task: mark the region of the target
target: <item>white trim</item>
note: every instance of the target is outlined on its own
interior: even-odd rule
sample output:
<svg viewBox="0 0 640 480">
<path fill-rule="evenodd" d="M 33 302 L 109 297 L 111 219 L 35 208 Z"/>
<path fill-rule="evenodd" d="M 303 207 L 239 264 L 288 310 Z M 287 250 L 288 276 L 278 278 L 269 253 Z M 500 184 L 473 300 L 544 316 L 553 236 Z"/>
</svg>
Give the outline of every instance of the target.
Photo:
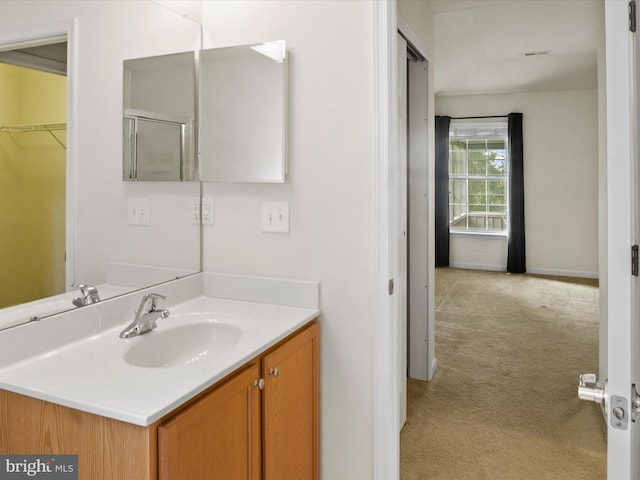
<svg viewBox="0 0 640 480">
<path fill-rule="evenodd" d="M 396 329 L 390 317 L 391 303 L 387 290 L 391 272 L 391 260 L 389 214 L 390 191 L 389 180 L 389 167 L 396 153 L 396 126 L 397 110 L 396 87 L 396 1 L 373 2 L 374 58 L 374 135 L 375 153 L 374 218 L 374 259 L 372 360 L 373 368 L 373 479 L 391 479 L 399 477 L 398 399 L 396 395 L 397 383 L 397 352 Z"/>
<path fill-rule="evenodd" d="M 418 53 L 424 57 L 427 62 L 431 61 L 428 49 L 423 45 L 421 41 L 404 20 L 399 16 L 397 16 L 397 28 L 401 33 L 403 37 L 405 37 L 412 46 L 414 48 L 418 51 Z"/>
<path fill-rule="evenodd" d="M 65 247 L 66 251 L 65 274 L 65 286 L 67 291 L 72 289 L 71 284 L 75 282 L 76 246 L 77 231 L 76 226 L 77 155 L 77 95 L 78 71 L 77 67 L 78 47 L 78 21 L 75 17 L 67 20 L 54 22 L 50 24 L 26 27 L 22 25 L 13 30 L 5 29 L 0 35 L 0 51 L 6 51 L 67 41 L 67 97 L 66 101 L 67 115 L 66 172 L 66 218 Z"/>
<path fill-rule="evenodd" d="M 48 26 L 40 26 L 33 29 L 31 33 L 25 33 L 21 31 L 18 36 L 12 32 L 6 33 L 0 37 L 0 52 L 6 52 L 21 49 L 68 41 L 70 22 L 57 22 Z"/>
<path fill-rule="evenodd" d="M 72 19 L 69 23 L 67 30 L 67 159 L 66 194 L 66 283 L 69 290 L 76 281 L 77 239 L 77 186 L 78 176 L 77 172 L 78 166 L 78 114 L 77 110 L 78 102 L 78 65 L 79 23 L 78 19 Z"/>
<path fill-rule="evenodd" d="M 527 273 L 537 275 L 557 276 L 581 278 L 599 279 L 599 275 L 598 272 L 592 272 L 569 270 L 548 269 L 542 268 L 531 268 L 527 267 Z M 454 268 L 475 270 L 498 271 L 502 271 L 506 272 L 507 265 L 481 264 L 458 262 L 451 262 L 450 267 Z"/>
<path fill-rule="evenodd" d="M 560 276 L 582 278 L 588 278 L 599 279 L 599 272 L 593 272 L 570 270 L 547 269 L 543 268 L 533 268 L 527 267 L 527 273 L 534 274 L 556 276 Z"/>
<path fill-rule="evenodd" d="M 628 2 L 606 0 L 605 5 L 607 165 L 607 206 L 608 226 L 607 233 L 608 345 L 608 370 L 607 387 L 608 394 L 630 399 L 632 385 L 635 381 L 634 356 L 635 344 L 632 307 L 633 283 L 629 264 L 632 235 L 632 193 L 631 144 L 632 140 L 631 119 L 633 98 L 631 93 L 632 63 L 631 35 L 628 30 Z M 638 427 L 635 422 L 629 422 L 629 428 L 623 430 L 607 426 L 607 479 L 636 479 L 635 470 L 637 451 L 634 442 Z"/>
<path fill-rule="evenodd" d="M 430 379 L 432 379 L 435 374 L 437 370 L 438 365 L 437 358 L 433 356 L 432 361 L 431 368 L 431 372 Z"/>
<path fill-rule="evenodd" d="M 462 263 L 455 262 L 451 262 L 450 265 L 451 268 L 467 269 L 474 270 L 498 271 L 502 271 L 506 272 L 507 265 L 482 264 Z"/>
<path fill-rule="evenodd" d="M 507 232 L 502 232 L 478 231 L 456 230 L 451 230 L 449 235 L 453 237 L 472 238 L 476 238 L 481 237 L 485 239 L 497 239 L 495 240 L 503 239 L 507 240 L 508 236 Z"/>
</svg>

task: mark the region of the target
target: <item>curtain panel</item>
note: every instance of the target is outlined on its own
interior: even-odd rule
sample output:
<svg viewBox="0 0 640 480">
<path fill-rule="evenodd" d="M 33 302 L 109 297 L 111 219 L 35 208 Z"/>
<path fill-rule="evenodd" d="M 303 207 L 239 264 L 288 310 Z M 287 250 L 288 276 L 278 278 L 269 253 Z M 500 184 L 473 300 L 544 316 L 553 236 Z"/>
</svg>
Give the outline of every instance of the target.
<svg viewBox="0 0 640 480">
<path fill-rule="evenodd" d="M 511 273 L 526 273 L 525 239 L 524 184 L 523 153 L 523 142 L 522 129 L 523 117 L 522 113 L 509 113 L 508 118 L 508 144 L 510 164 L 509 169 L 509 223 L 508 246 L 507 271 Z"/>
<path fill-rule="evenodd" d="M 435 232 L 435 266 L 440 267 L 449 266 L 450 235 L 449 222 L 449 129 L 451 118 L 447 116 L 436 116 L 435 121 Z"/>
</svg>

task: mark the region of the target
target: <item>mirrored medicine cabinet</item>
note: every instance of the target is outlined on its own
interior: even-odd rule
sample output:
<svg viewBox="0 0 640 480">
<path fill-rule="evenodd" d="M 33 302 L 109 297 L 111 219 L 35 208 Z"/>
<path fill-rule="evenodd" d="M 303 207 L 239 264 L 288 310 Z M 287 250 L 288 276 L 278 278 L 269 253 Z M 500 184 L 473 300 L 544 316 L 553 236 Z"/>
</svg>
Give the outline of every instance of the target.
<svg viewBox="0 0 640 480">
<path fill-rule="evenodd" d="M 285 181 L 286 165 L 286 46 L 284 40 L 258 44 L 220 48 L 128 60 L 124 60 L 123 165 L 123 180 L 128 181 L 193 181 L 247 183 L 281 183 Z"/>
<path fill-rule="evenodd" d="M 134 182 L 193 182 L 197 181 L 224 182 L 281 183 L 285 181 L 286 163 L 286 42 L 279 41 L 250 45 L 170 54 L 124 61 L 123 94 L 123 180 Z M 39 300 L 37 306 L 27 303 L 4 309 L 7 313 L 0 329 L 24 323 L 74 308 L 69 299 L 81 296 L 77 290 L 63 295 Z M 178 270 L 163 278 L 149 264 L 149 275 L 143 273 L 145 285 L 153 285 L 188 274 L 187 270 Z M 140 286 L 114 291 L 100 290 L 101 300 L 134 290 Z M 170 196 L 177 184 L 161 188 Z"/>
</svg>

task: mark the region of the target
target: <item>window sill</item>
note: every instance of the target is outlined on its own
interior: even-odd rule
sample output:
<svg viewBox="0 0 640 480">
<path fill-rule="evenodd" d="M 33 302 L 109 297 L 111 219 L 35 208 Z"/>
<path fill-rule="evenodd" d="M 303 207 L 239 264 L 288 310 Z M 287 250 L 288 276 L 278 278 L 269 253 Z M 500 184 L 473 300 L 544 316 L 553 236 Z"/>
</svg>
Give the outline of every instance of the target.
<svg viewBox="0 0 640 480">
<path fill-rule="evenodd" d="M 488 232 L 480 231 L 458 230 L 451 230 L 450 235 L 454 237 L 459 237 L 476 238 L 480 237 L 490 239 L 496 239 L 507 238 L 507 232 Z"/>
</svg>

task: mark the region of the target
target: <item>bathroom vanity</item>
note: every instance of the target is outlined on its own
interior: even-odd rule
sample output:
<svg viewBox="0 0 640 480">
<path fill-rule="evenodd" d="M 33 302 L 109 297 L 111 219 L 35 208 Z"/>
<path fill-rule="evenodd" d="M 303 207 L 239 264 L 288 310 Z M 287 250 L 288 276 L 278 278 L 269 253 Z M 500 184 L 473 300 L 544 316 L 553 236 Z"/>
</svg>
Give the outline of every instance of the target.
<svg viewBox="0 0 640 480">
<path fill-rule="evenodd" d="M 120 339 L 117 333 L 128 323 L 122 321 L 123 312 L 130 312 L 144 292 L 137 292 L 28 325 L 0 332 L 0 348 L 4 348 L 0 368 L 0 452 L 20 454 L 77 454 L 80 480 L 248 478 L 252 479 L 319 478 L 319 331 L 316 283 L 200 274 L 155 287 L 152 291 L 170 297 L 164 307 L 172 313 L 151 332 L 131 339 Z M 20 337 L 22 349 L 14 345 Z"/>
</svg>

